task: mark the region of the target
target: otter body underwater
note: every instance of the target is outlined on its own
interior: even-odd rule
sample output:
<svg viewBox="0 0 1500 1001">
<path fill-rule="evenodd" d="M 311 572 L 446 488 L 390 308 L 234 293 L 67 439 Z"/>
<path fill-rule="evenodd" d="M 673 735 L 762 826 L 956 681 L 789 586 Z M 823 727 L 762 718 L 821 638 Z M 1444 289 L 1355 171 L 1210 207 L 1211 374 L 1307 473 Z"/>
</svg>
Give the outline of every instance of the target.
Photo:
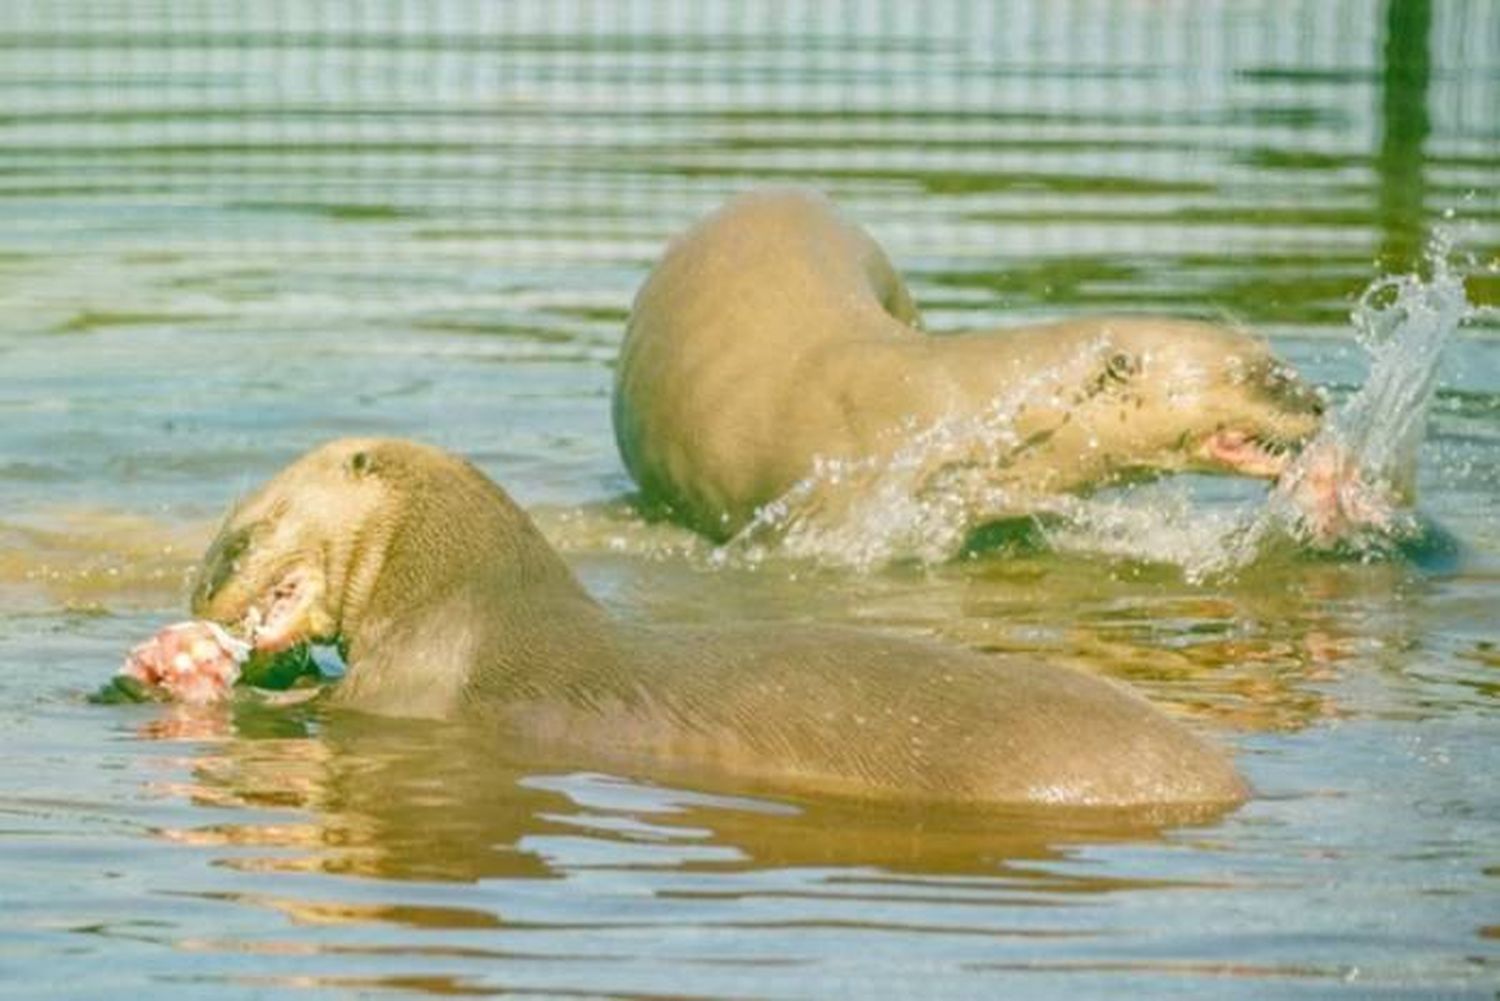
<svg viewBox="0 0 1500 1001">
<path fill-rule="evenodd" d="M 592 600 L 522 511 L 473 465 L 435 448 L 396 440 L 345 440 L 322 446 L 293 463 L 234 509 L 201 564 L 193 598 L 194 615 L 249 634 L 264 649 L 308 641 L 334 641 L 344 649 L 348 670 L 329 696 L 331 703 L 377 714 L 479 719 L 519 746 L 567 756 L 571 763 L 751 781 L 759 786 L 877 798 L 980 803 L 1048 803 L 1101 806 L 1237 803 L 1247 791 L 1225 755 L 1130 691 L 1080 672 L 856 629 L 790 625 L 671 627 L 620 623 Z"/>
<path fill-rule="evenodd" d="M 1182 471 L 1221 472 L 1271 478 L 1283 471 L 1287 455 L 1317 431 L 1323 400 L 1251 335 L 1203 323 L 1148 317 L 1091 317 L 1032 327 L 937 336 L 921 332 L 916 306 L 890 261 L 871 237 L 815 192 L 778 190 L 741 195 L 675 240 L 640 290 L 630 316 L 616 374 L 612 415 L 619 451 L 647 502 L 717 540 L 730 537 L 832 460 L 845 466 L 816 484 L 809 504 L 833 519 L 864 485 L 859 477 L 899 456 L 918 467 L 911 490 L 967 493 L 971 526 L 1031 512 L 1047 498 L 1135 476 Z"/>
</svg>

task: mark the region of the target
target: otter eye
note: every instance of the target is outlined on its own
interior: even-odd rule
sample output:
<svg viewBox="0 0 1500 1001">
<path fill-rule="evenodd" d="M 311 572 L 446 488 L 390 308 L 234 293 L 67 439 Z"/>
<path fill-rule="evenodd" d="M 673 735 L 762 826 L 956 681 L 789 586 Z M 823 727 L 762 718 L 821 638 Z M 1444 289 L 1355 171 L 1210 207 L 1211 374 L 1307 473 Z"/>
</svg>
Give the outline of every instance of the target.
<svg viewBox="0 0 1500 1001">
<path fill-rule="evenodd" d="M 1138 371 L 1138 363 L 1132 355 L 1126 352 L 1116 352 L 1110 356 L 1106 363 L 1106 373 L 1108 377 L 1114 380 L 1123 382 Z"/>
<path fill-rule="evenodd" d="M 372 460 L 368 452 L 364 451 L 358 451 L 348 461 L 349 470 L 357 475 L 362 475 L 368 472 L 372 465 Z"/>
</svg>

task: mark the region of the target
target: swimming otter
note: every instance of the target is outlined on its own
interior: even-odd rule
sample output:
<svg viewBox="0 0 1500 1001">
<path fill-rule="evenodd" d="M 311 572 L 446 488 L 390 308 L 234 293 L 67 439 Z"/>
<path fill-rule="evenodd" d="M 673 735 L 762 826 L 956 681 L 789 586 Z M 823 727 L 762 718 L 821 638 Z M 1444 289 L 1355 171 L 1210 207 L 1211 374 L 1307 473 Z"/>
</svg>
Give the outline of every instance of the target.
<svg viewBox="0 0 1500 1001">
<path fill-rule="evenodd" d="M 1141 474 L 1200 470 L 1273 478 L 1285 468 L 1288 454 L 1317 431 L 1324 401 L 1253 336 L 1207 324 L 1149 317 L 1090 317 L 1031 327 L 933 337 L 920 331 L 917 309 L 890 261 L 871 237 L 812 191 L 778 190 L 739 196 L 676 239 L 638 293 L 625 333 L 614 387 L 613 422 L 620 453 L 648 503 L 717 540 L 730 537 L 831 459 L 847 467 L 816 482 L 816 505 L 837 519 L 841 500 L 866 487 L 847 465 L 887 463 L 923 433 L 912 490 L 971 491 L 973 525 L 1026 513 L 1042 498 Z"/>
<path fill-rule="evenodd" d="M 192 599 L 193 614 L 249 636 L 262 651 L 314 640 L 340 643 L 349 669 L 330 697 L 337 704 L 384 715 L 488 718 L 522 746 L 557 750 L 589 764 L 741 778 L 777 787 L 869 797 L 961 802 L 1033 802 L 1120 806 L 1239 802 L 1247 791 L 1225 756 L 1139 697 L 1111 683 L 1075 671 L 860 630 L 789 624 L 675 627 L 628 624 L 613 619 L 585 591 L 521 509 L 475 467 L 437 448 L 396 440 L 340 440 L 318 448 L 290 465 L 233 510 L 200 565 Z"/>
</svg>

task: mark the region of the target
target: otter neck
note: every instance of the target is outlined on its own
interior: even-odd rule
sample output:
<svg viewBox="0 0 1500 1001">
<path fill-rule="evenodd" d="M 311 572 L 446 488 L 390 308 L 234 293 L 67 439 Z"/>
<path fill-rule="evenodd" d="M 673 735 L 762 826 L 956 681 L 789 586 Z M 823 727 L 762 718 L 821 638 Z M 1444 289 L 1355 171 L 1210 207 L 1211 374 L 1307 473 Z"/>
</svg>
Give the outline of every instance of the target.
<svg viewBox="0 0 1500 1001">
<path fill-rule="evenodd" d="M 479 691 L 523 695 L 542 685 L 566 685 L 594 661 L 609 658 L 609 622 L 606 613 L 588 595 L 526 515 L 496 487 L 476 475 L 456 484 L 445 480 L 441 491 L 416 488 L 391 506 L 393 517 L 372 519 L 346 573 L 341 627 L 350 671 L 341 684 L 341 700 L 411 715 L 449 715 Z"/>
</svg>

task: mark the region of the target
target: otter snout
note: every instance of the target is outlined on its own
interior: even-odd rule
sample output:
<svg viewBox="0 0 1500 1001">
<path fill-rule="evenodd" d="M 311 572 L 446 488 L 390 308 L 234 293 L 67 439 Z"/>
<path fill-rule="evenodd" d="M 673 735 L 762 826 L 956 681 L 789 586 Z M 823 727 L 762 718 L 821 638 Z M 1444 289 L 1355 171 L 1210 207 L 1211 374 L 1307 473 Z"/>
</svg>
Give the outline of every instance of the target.
<svg viewBox="0 0 1500 1001">
<path fill-rule="evenodd" d="M 1320 388 L 1310 385 L 1288 366 L 1278 361 L 1272 361 L 1261 367 L 1256 387 L 1262 391 L 1269 402 L 1284 412 L 1309 419 L 1313 426 L 1312 434 L 1327 409 L 1326 396 Z"/>
<path fill-rule="evenodd" d="M 199 565 L 192 586 L 190 605 L 193 615 L 204 618 L 219 618 L 213 614 L 215 602 L 241 570 L 241 561 L 250 548 L 253 536 L 252 527 L 225 527 L 213 541 Z"/>
<path fill-rule="evenodd" d="M 1230 422 L 1238 431 L 1279 452 L 1296 453 L 1320 431 L 1329 404 L 1324 391 L 1308 383 L 1291 367 L 1274 358 L 1267 358 L 1248 369 L 1239 383 L 1249 396 L 1248 414 L 1253 418 L 1249 423 Z"/>
</svg>

